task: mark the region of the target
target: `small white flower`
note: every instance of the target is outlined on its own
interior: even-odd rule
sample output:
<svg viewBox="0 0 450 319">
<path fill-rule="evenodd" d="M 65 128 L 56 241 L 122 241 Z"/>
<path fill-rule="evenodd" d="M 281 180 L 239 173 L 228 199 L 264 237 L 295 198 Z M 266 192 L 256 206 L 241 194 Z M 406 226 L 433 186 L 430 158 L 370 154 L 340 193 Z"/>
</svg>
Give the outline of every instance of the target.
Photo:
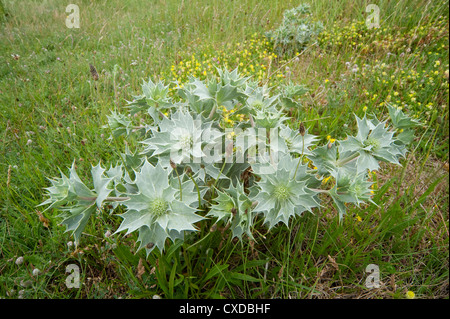
<svg viewBox="0 0 450 319">
<path fill-rule="evenodd" d="M 105 238 L 106 236 L 107 238 L 111 236 L 111 234 L 110 230 L 107 230 L 105 234 L 104 233 Z"/>
<path fill-rule="evenodd" d="M 73 246 L 73 242 L 71 241 L 70 240 L 67 244 L 68 248 L 71 248 Z"/>
<path fill-rule="evenodd" d="M 26 145 L 28 146 L 32 144 L 34 142 L 30 139 L 28 139 Z"/>
<path fill-rule="evenodd" d="M 15 265 L 20 265 L 24 262 L 24 258 L 21 256 L 17 258 L 15 262 L 17 264 Z"/>
<path fill-rule="evenodd" d="M 40 274 L 40 270 L 38 268 L 34 268 L 36 269 L 33 269 L 32 275 L 34 276 L 38 276 Z"/>
</svg>

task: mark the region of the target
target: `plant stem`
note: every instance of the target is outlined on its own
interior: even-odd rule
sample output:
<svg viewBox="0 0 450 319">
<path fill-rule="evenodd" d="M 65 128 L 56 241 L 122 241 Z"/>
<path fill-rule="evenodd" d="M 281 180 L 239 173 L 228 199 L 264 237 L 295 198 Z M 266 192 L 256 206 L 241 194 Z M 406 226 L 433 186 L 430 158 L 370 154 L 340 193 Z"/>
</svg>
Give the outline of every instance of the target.
<svg viewBox="0 0 450 319">
<path fill-rule="evenodd" d="M 210 120 L 212 119 L 215 113 L 217 106 L 216 104 L 215 104 L 208 117 Z"/>
<path fill-rule="evenodd" d="M 226 160 L 224 160 L 222 167 L 216 180 L 213 186 L 211 197 L 211 200 L 214 194 L 214 191 L 218 182 L 223 171 L 226 164 Z"/>
<path fill-rule="evenodd" d="M 125 201 L 130 199 L 130 197 L 108 197 L 104 200 L 106 201 L 115 202 L 121 201 Z M 94 196 L 95 197 L 77 197 L 81 200 L 86 201 L 94 201 L 98 198 Z"/>
<path fill-rule="evenodd" d="M 295 180 L 298 169 L 301 161 L 303 157 L 304 149 L 304 136 L 302 135 L 301 134 L 302 138 L 302 153 L 299 159 L 294 175 L 293 179 Z"/>
<path fill-rule="evenodd" d="M 359 153 L 357 152 L 355 152 L 355 153 L 346 158 L 343 159 L 338 161 L 337 164 L 337 166 L 341 167 L 346 164 L 359 157 Z"/>
<path fill-rule="evenodd" d="M 198 195 L 199 207 L 201 210 L 202 208 L 201 199 L 201 195 L 198 185 L 192 176 L 192 174 L 188 174 L 189 178 L 190 177 L 194 184 L 197 190 Z"/>
<path fill-rule="evenodd" d="M 182 185 L 180 177 L 177 170 L 176 169 L 175 167 L 174 171 L 175 171 L 179 182 L 180 190 L 180 201 L 182 201 Z"/>
</svg>

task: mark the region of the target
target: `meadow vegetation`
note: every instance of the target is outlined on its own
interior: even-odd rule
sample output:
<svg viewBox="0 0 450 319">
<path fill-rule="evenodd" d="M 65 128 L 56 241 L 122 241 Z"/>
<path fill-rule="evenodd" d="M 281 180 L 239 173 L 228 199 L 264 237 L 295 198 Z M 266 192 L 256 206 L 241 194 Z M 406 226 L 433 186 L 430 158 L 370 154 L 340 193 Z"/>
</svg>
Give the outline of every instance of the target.
<svg viewBox="0 0 450 319">
<path fill-rule="evenodd" d="M 301 4 L 293 1 L 155 1 L 150 5 L 136 0 L 99 2 L 79 1 L 80 29 L 67 29 L 65 5 L 58 1 L 2 1 L 0 8 L 0 181 L 0 298 L 150 298 L 156 295 L 166 298 L 407 298 L 413 291 L 416 298 L 449 298 L 448 230 L 449 76 L 448 1 L 380 1 L 380 28 L 370 29 L 365 24 L 367 1 L 309 1 L 312 18 L 322 23 L 323 29 L 304 46 L 288 52 L 276 50 L 267 32 L 279 28 L 285 11 Z M 90 220 L 77 246 L 72 235 L 62 226 L 58 211 L 37 206 L 46 200 L 44 188 L 50 186 L 49 178 L 66 173 L 73 162 L 81 179 L 89 181 L 91 168 L 101 162 L 104 167 L 120 162 L 125 147 L 129 149 L 128 161 L 139 146 L 138 139 L 113 136 L 108 125 L 112 111 L 127 114 L 127 102 L 142 92 L 143 81 L 166 81 L 170 97 L 193 76 L 202 80 L 217 77 L 217 69 L 235 70 L 278 93 L 281 85 L 298 85 L 306 89 L 285 108 L 286 123 L 296 130 L 302 121 L 310 133 L 317 136 L 321 146 L 357 133 L 355 116 L 373 115 L 382 120 L 388 119 L 388 105 L 398 108 L 420 123 L 402 165 L 383 164 L 378 171 L 370 173 L 374 202 L 348 208 L 342 220 L 330 197 L 322 196 L 322 207 L 268 231 L 260 222 L 253 237 L 238 240 L 212 222 L 199 224 L 199 230 L 184 241 L 167 244 L 163 253 L 156 249 L 147 256 L 145 250 L 138 250 L 137 234 L 115 233 L 123 219 L 99 209 Z M 365 287 L 366 267 L 371 263 L 380 267 L 381 287 L 373 289 Z M 66 265 L 77 264 L 81 271 L 81 287 L 77 289 L 66 287 Z M 223 124 L 239 122 L 242 118 L 223 109 Z M 132 117 L 137 124 L 142 120 L 138 113 Z M 322 183 L 332 185 L 333 179 L 323 179 Z"/>
</svg>

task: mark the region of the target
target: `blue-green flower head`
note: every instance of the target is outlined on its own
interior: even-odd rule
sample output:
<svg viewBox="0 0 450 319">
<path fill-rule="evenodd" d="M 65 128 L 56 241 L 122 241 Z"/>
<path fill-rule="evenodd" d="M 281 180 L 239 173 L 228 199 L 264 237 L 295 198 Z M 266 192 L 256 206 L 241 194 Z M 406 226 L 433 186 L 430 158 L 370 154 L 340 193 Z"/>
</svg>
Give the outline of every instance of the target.
<svg viewBox="0 0 450 319">
<path fill-rule="evenodd" d="M 299 134 L 298 130 L 294 130 L 289 127 L 285 125 L 281 125 L 279 131 L 279 136 L 280 138 L 278 142 L 279 148 L 280 151 L 286 153 L 294 153 L 308 155 L 312 154 L 310 149 L 318 139 L 315 135 L 310 135 L 307 131 L 303 137 Z"/>
<path fill-rule="evenodd" d="M 142 90 L 147 102 L 151 106 L 165 106 L 170 104 L 171 100 L 168 96 L 169 90 L 169 85 L 164 85 L 165 82 L 159 81 L 155 84 L 150 78 L 147 82 L 142 83 Z"/>
<path fill-rule="evenodd" d="M 201 159 L 204 155 L 202 151 L 202 132 L 209 127 L 207 123 L 202 123 L 201 119 L 195 119 L 189 112 L 178 111 L 172 115 L 170 119 L 165 118 L 159 123 L 159 130 L 153 130 L 153 136 L 141 142 L 146 146 L 143 151 L 143 154 L 153 152 L 152 155 L 155 156 L 163 157 L 162 163 L 164 167 L 168 167 L 170 159 L 177 164 L 184 163 L 190 163 L 196 159 Z"/>
<path fill-rule="evenodd" d="M 389 130 L 385 122 L 379 122 L 375 120 L 368 120 L 365 115 L 362 119 L 356 117 L 358 125 L 358 132 L 356 136 L 349 136 L 345 141 L 339 141 L 341 154 L 345 152 L 352 153 L 359 152 L 359 156 L 357 160 L 357 168 L 358 172 L 364 172 L 368 170 L 377 170 L 379 166 L 377 161 L 384 161 L 399 165 L 399 159 L 405 155 L 405 151 L 404 148 L 395 143 L 394 132 Z"/>
<path fill-rule="evenodd" d="M 162 251 L 164 247 L 165 238 L 170 238 L 174 241 L 177 236 L 184 231 L 196 231 L 194 223 L 204 218 L 195 214 L 196 210 L 180 200 L 178 190 L 169 183 L 169 170 L 164 168 L 158 163 L 155 167 L 145 160 L 141 170 L 135 173 L 136 177 L 134 182 L 139 192 L 135 194 L 128 194 L 129 199 L 123 203 L 127 210 L 127 212 L 121 215 L 124 219 L 117 232 L 127 229 L 127 233 L 137 230 L 142 231 L 145 236 L 141 236 L 141 248 L 151 243 Z"/>
<path fill-rule="evenodd" d="M 299 215 L 305 211 L 312 211 L 312 208 L 319 206 L 316 192 L 307 187 L 308 183 L 312 183 L 312 177 L 307 175 L 305 167 L 300 167 L 294 179 L 295 166 L 285 167 L 287 160 L 282 158 L 280 164 L 277 169 L 270 174 L 260 174 L 261 180 L 257 183 L 260 188 L 260 192 L 255 196 L 253 200 L 259 202 L 253 211 L 265 214 L 265 223 L 269 225 L 269 229 L 281 221 L 287 225 L 291 216 Z M 270 170 L 259 167 L 258 172 L 270 172 Z"/>
<path fill-rule="evenodd" d="M 264 109 L 262 110 L 256 110 L 256 114 L 254 118 L 255 123 L 257 127 L 260 127 L 268 129 L 280 127 L 287 118 L 287 117 L 283 116 L 283 113 L 280 111 L 273 111 Z"/>
<path fill-rule="evenodd" d="M 226 223 L 230 223 L 230 228 L 233 233 L 233 237 L 237 237 L 241 240 L 243 233 L 248 234 L 249 238 L 253 238 L 251 230 L 253 222 L 252 202 L 244 191 L 243 184 L 237 182 L 236 185 L 230 184 L 229 188 L 223 191 L 218 191 L 218 197 L 215 198 L 216 204 L 212 205 L 208 215 L 216 217 L 220 220 L 222 220 Z"/>
</svg>

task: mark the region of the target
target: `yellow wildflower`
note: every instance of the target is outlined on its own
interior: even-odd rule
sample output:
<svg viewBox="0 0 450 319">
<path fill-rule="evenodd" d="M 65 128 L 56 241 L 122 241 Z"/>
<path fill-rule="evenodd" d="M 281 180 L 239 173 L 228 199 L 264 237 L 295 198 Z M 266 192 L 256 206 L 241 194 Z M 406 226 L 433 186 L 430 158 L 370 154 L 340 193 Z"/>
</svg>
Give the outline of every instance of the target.
<svg viewBox="0 0 450 319">
<path fill-rule="evenodd" d="M 409 299 L 414 299 L 415 297 L 415 293 L 412 291 L 408 291 L 406 294 L 406 298 Z"/>
</svg>

